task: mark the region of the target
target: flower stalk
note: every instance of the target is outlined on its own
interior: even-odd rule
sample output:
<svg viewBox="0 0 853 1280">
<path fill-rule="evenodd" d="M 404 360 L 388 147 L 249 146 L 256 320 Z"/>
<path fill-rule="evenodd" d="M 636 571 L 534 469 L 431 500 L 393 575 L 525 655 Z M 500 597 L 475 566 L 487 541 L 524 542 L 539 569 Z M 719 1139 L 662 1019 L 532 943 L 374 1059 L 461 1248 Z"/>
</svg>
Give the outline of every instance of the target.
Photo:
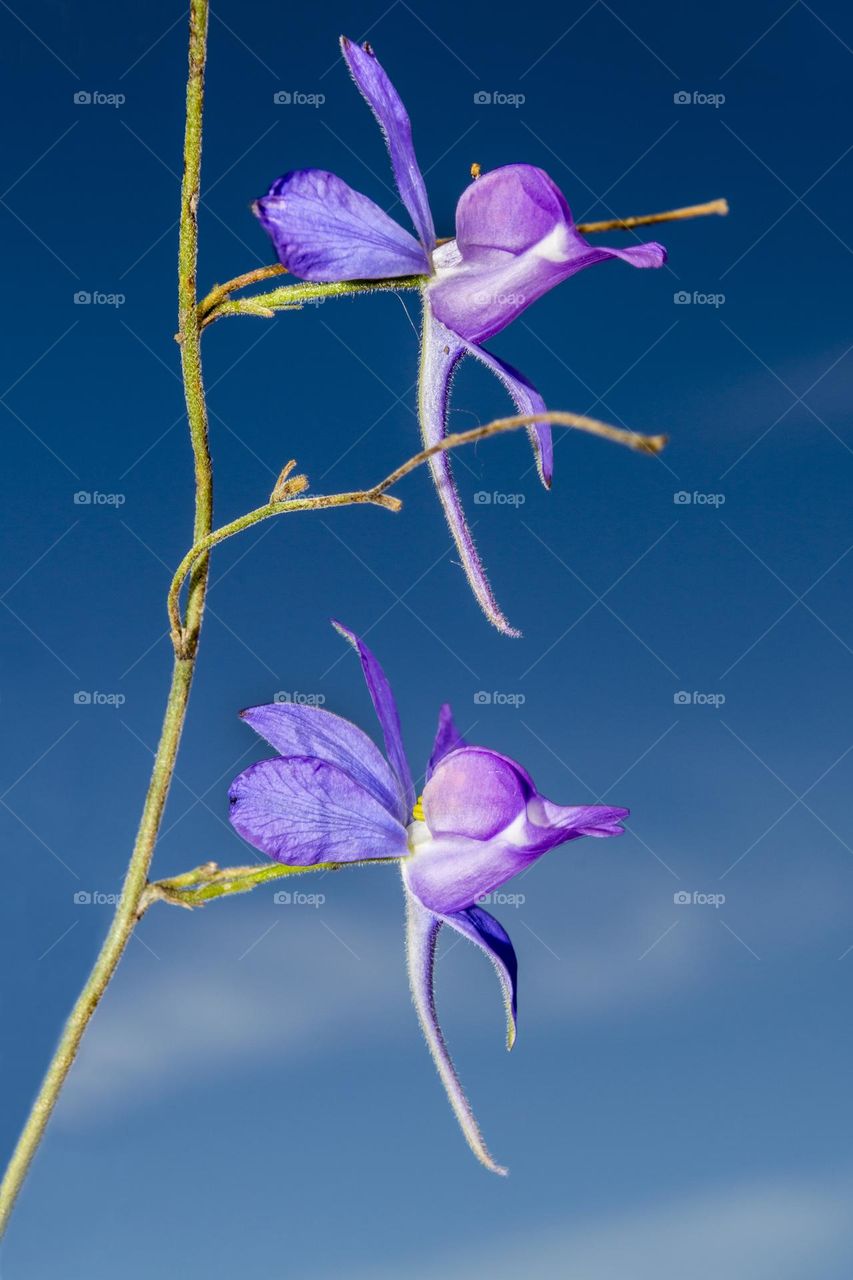
<svg viewBox="0 0 853 1280">
<path fill-rule="evenodd" d="M 319 863 L 312 866 L 286 866 L 278 864 L 220 868 L 216 862 L 208 862 L 186 873 L 148 884 L 140 902 L 139 918 L 156 900 L 191 909 L 221 897 L 248 892 L 267 882 L 312 871 L 336 871 L 344 864 L 330 863 Z"/>
<path fill-rule="evenodd" d="M 225 285 L 217 286 L 199 306 L 200 325 L 204 328 L 223 316 L 247 314 L 271 319 L 277 311 L 299 309 L 305 304 L 315 303 L 326 299 L 368 293 L 418 289 L 422 287 L 426 278 L 418 274 L 408 277 L 374 280 L 355 280 L 326 283 L 302 281 L 260 294 L 238 299 L 229 299 L 230 292 L 245 286 L 246 277 L 239 277 Z M 279 265 L 248 273 L 258 280 L 282 274 L 285 269 Z"/>
</svg>

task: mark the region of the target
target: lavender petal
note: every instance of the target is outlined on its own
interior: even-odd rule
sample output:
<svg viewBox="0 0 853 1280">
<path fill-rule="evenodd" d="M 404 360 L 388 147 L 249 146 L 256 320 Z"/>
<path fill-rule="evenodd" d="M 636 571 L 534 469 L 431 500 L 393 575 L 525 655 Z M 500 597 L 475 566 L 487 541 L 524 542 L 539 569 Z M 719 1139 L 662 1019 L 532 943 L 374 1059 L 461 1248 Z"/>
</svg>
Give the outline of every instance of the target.
<svg viewBox="0 0 853 1280">
<path fill-rule="evenodd" d="M 249 708 L 241 712 L 241 717 L 283 757 L 311 756 L 337 766 L 372 795 L 396 818 L 404 823 L 409 819 L 409 808 L 403 804 L 397 779 L 381 752 L 364 732 L 348 721 L 322 708 L 294 703 L 275 703 Z"/>
<path fill-rule="evenodd" d="M 352 644 L 359 656 L 363 672 L 373 704 L 383 732 L 389 762 L 397 780 L 399 797 L 405 813 L 410 815 L 414 805 L 416 796 L 410 768 L 403 743 L 398 709 L 391 686 L 379 661 L 368 647 L 355 633 L 334 620 L 333 625 L 340 634 Z"/>
<path fill-rule="evenodd" d="M 355 82 L 371 109 L 385 137 L 400 198 L 407 209 L 423 246 L 429 254 L 435 246 L 435 230 L 424 181 L 413 146 L 411 123 L 399 95 L 372 50 L 367 46 L 361 46 L 343 36 L 340 40 L 342 52 Z"/>
<path fill-rule="evenodd" d="M 622 250 L 590 245 L 576 229 L 566 198 L 545 172 L 531 165 L 517 164 L 495 169 L 468 186 L 459 201 L 456 216 L 456 238 L 453 246 L 444 245 L 433 258 L 436 273 L 428 288 L 434 315 L 462 339 L 478 344 L 500 331 L 544 293 L 587 266 L 615 257 L 639 267 L 660 267 L 666 261 L 666 250 L 654 241 Z"/>
<path fill-rule="evenodd" d="M 426 779 L 429 780 L 439 762 L 452 751 L 467 745 L 464 739 L 459 733 L 454 721 L 450 705 L 446 703 L 440 709 L 438 726 L 433 748 L 426 772 Z"/>
<path fill-rule="evenodd" d="M 344 862 L 404 857 L 408 853 L 406 830 L 376 798 L 336 766 L 314 758 L 293 757 L 265 760 L 249 767 L 233 781 L 229 793 L 231 822 L 240 835 L 271 858 L 290 866 L 307 866 L 322 862 Z"/>
<path fill-rule="evenodd" d="M 294 276 L 311 281 L 334 282 L 347 280 L 396 278 L 427 273 L 430 268 L 425 252 L 415 239 L 369 198 L 356 191 L 331 172 L 311 169 L 290 172 L 276 180 L 266 195 L 255 202 L 254 210 L 271 239 L 280 261 Z"/>
<path fill-rule="evenodd" d="M 559 806 L 542 796 L 525 770 L 506 757 L 481 747 L 462 747 L 443 758 L 425 786 L 422 802 L 425 825 L 417 833 L 413 855 L 405 860 L 402 867 L 405 884 L 429 910 L 445 916 L 468 908 L 521 872 L 554 847 L 583 836 L 606 837 L 622 834 L 621 822 L 629 810 L 607 806 Z"/>
</svg>

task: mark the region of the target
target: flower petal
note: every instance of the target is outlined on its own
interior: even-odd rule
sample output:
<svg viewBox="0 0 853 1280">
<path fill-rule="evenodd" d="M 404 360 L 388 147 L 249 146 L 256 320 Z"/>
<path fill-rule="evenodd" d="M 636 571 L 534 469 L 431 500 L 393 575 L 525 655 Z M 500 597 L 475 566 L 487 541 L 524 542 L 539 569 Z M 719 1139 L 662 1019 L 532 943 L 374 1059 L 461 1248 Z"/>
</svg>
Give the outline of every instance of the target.
<svg viewBox="0 0 853 1280">
<path fill-rule="evenodd" d="M 480 840 L 464 836 L 444 835 L 418 844 L 414 855 L 404 860 L 402 870 L 406 886 L 426 908 L 440 915 L 449 915 L 471 907 L 480 898 L 498 888 L 526 868 L 539 855 L 526 856 L 522 849 L 499 838 Z"/>
<path fill-rule="evenodd" d="M 508 758 L 480 747 L 464 747 L 443 758 L 426 785 L 423 796 L 424 832 L 419 834 L 414 854 L 403 862 L 403 875 L 407 886 L 428 909 L 445 916 L 474 906 L 486 894 L 498 888 L 555 846 L 585 835 L 603 837 L 619 835 L 628 810 L 606 806 L 559 806 L 541 796 L 526 771 Z"/>
<path fill-rule="evenodd" d="M 508 364 L 476 344 L 469 344 L 467 350 L 495 373 L 505 387 L 514 403 L 519 415 L 525 416 L 545 412 L 546 405 L 541 395 L 523 375 Z M 546 489 L 551 487 L 553 472 L 553 444 L 551 427 L 547 422 L 528 426 L 527 431 L 532 444 L 540 478 Z"/>
<path fill-rule="evenodd" d="M 545 292 L 585 267 L 616 256 L 638 267 L 662 267 L 667 252 L 654 241 L 623 250 L 591 246 L 575 228 L 568 202 L 548 175 L 534 166 L 520 164 L 501 167 L 471 183 L 457 205 L 455 250 L 444 249 L 434 260 L 436 275 L 428 290 L 435 315 L 456 334 L 478 344 L 501 330 Z"/>
<path fill-rule="evenodd" d="M 406 815 L 410 815 L 415 804 L 416 794 L 403 742 L 397 705 L 389 682 L 379 661 L 368 647 L 350 630 L 334 620 L 333 625 L 340 634 L 351 643 L 358 653 L 369 692 L 382 729 L 389 761 L 398 783 L 398 793 Z"/>
<path fill-rule="evenodd" d="M 343 862 L 402 857 L 407 853 L 406 830 L 376 798 L 335 765 L 310 757 L 272 758 L 249 767 L 234 780 L 229 791 L 231 822 L 240 835 L 265 854 L 287 865 L 308 866 L 320 862 Z"/>
<path fill-rule="evenodd" d="M 410 215 L 421 242 L 428 253 L 435 247 L 435 231 L 423 177 L 418 164 L 413 146 L 411 123 L 399 95 L 370 47 L 358 45 L 342 35 L 340 42 L 342 51 L 355 83 L 370 107 L 385 137 L 399 194 Z"/>
<path fill-rule="evenodd" d="M 621 823 L 631 814 L 629 809 L 602 805 L 580 806 L 559 806 L 539 795 L 527 805 L 526 841 L 528 849 L 536 852 L 536 857 L 567 840 L 584 836 L 602 838 L 625 834 Z"/>
<path fill-rule="evenodd" d="M 425 448 L 437 443 L 445 437 L 450 383 L 455 367 L 467 347 L 431 314 L 429 303 L 424 299 L 424 321 L 418 398 L 421 433 Z M 465 572 L 472 590 L 489 620 L 503 633 L 515 637 L 521 633 L 511 627 L 498 605 L 492 591 L 469 529 L 454 480 L 450 459 L 446 451 L 433 455 L 429 461 L 429 467 Z"/>
<path fill-rule="evenodd" d="M 500 923 L 480 906 L 476 905 L 465 910 L 441 917 L 442 922 L 449 925 L 482 949 L 494 965 L 502 988 L 507 1016 L 507 1048 L 512 1050 L 517 1033 L 517 958 L 510 938 Z"/>
<path fill-rule="evenodd" d="M 480 842 L 487 841 L 505 831 L 525 809 L 529 799 L 537 793 L 527 773 L 506 757 L 487 748 L 467 745 L 446 758 L 437 768 L 424 789 L 423 800 L 424 817 L 432 836 L 464 836 Z"/>
<path fill-rule="evenodd" d="M 294 276 L 311 281 L 335 282 L 343 280 L 391 278 L 422 274 L 430 270 L 426 254 L 416 240 L 369 198 L 356 191 L 332 173 L 312 169 L 289 172 L 274 182 L 267 195 L 255 201 L 254 210 L 272 240 L 280 261 Z"/>
<path fill-rule="evenodd" d="M 449 704 L 443 704 L 440 710 L 437 732 L 431 756 L 428 765 L 426 775 L 428 781 L 438 763 L 450 752 L 466 745 L 465 741 L 459 733 L 454 722 L 451 708 Z"/>
<path fill-rule="evenodd" d="M 275 703 L 245 709 L 240 716 L 283 757 L 311 756 L 337 766 L 379 801 L 392 815 L 405 824 L 410 812 L 402 803 L 396 777 L 380 751 L 364 732 L 348 721 L 322 708 L 291 703 Z"/>
<path fill-rule="evenodd" d="M 436 943 L 442 920 L 422 906 L 411 894 L 407 893 L 407 958 L 410 987 L 415 1008 L 432 1057 L 466 1141 L 478 1160 L 493 1172 L 503 1175 L 508 1171 L 495 1163 L 487 1148 L 450 1056 L 437 1018 L 434 990 L 434 967 Z"/>
</svg>

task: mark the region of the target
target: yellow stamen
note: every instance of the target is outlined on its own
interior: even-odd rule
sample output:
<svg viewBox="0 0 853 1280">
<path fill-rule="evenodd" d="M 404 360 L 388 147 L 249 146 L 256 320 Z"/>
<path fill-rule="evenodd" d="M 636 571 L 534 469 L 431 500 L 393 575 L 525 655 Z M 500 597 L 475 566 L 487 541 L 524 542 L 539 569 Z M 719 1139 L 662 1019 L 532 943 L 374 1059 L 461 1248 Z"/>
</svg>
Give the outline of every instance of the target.
<svg viewBox="0 0 853 1280">
<path fill-rule="evenodd" d="M 481 175 L 481 167 L 479 163 L 476 162 L 472 163 L 470 171 L 471 177 L 474 180 L 478 179 Z"/>
<path fill-rule="evenodd" d="M 416 802 L 413 808 L 412 813 L 413 820 L 418 821 L 425 821 L 423 806 L 423 796 L 421 795 Z"/>
</svg>

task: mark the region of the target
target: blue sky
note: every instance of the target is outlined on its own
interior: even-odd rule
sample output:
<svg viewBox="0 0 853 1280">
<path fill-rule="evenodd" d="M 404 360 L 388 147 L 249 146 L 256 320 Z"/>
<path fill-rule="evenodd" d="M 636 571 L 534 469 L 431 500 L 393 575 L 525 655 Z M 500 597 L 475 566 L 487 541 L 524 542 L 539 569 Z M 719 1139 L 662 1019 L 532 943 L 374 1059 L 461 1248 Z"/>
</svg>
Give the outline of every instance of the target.
<svg viewBox="0 0 853 1280">
<path fill-rule="evenodd" d="M 393 869 L 371 868 L 302 883 L 322 903 L 276 903 L 270 890 L 189 914 L 160 907 L 147 915 L 95 1020 L 0 1254 L 2 1280 L 76 1274 L 137 1280 L 163 1270 L 189 1276 L 461 1278 L 472 1271 L 592 1279 L 840 1280 L 850 1274 L 850 976 L 853 963 L 853 840 L 850 827 L 853 561 L 849 208 L 853 24 L 841 4 L 566 5 L 336 4 L 294 10 L 250 0 L 212 19 L 201 219 L 201 288 L 271 260 L 249 203 L 287 168 L 328 167 L 399 216 L 380 136 L 337 55 L 336 36 L 369 37 L 408 104 L 439 230 L 447 233 L 471 164 L 537 163 L 559 183 L 579 220 L 642 213 L 727 195 L 732 216 L 660 228 L 670 265 L 653 274 L 610 263 L 584 273 L 540 301 L 490 345 L 534 380 L 550 404 L 672 438 L 663 459 L 644 459 L 588 438 L 560 436 L 553 492 L 541 490 L 521 436 L 488 442 L 457 461 L 460 483 L 498 599 L 524 638 L 511 642 L 488 627 L 467 590 L 425 474 L 405 481 L 401 515 L 359 509 L 273 521 L 219 549 L 190 719 L 155 864 L 158 875 L 249 856 L 225 820 L 228 781 L 264 750 L 234 713 L 283 691 L 310 695 L 375 732 L 356 660 L 327 623 L 333 615 L 368 637 L 394 684 L 415 772 L 426 762 L 439 704 L 450 699 L 468 736 L 519 759 L 553 800 L 630 806 L 630 832 L 618 842 L 577 841 L 542 860 L 494 909 L 514 939 L 521 970 L 519 1043 L 508 1057 L 494 975 L 470 947 L 442 945 L 437 993 L 452 1050 L 506 1182 L 487 1176 L 460 1140 L 419 1034 L 404 980 L 401 891 Z M 175 251 L 185 58 L 184 13 L 159 1 L 127 16 L 96 2 L 3 10 L 3 204 L 7 333 L 1 357 L 4 440 L 0 815 L 6 868 L 0 932 L 4 1151 L 10 1150 L 61 1025 L 101 942 L 134 833 L 169 673 L 164 592 L 189 539 L 191 479 L 175 344 Z M 412 297 L 333 301 L 273 320 L 225 320 L 204 338 L 220 522 L 260 504 L 289 457 L 325 492 L 372 483 L 415 450 L 416 307 Z M 461 430 L 507 409 L 485 370 L 464 367 L 455 384 L 453 426 Z"/>
</svg>

